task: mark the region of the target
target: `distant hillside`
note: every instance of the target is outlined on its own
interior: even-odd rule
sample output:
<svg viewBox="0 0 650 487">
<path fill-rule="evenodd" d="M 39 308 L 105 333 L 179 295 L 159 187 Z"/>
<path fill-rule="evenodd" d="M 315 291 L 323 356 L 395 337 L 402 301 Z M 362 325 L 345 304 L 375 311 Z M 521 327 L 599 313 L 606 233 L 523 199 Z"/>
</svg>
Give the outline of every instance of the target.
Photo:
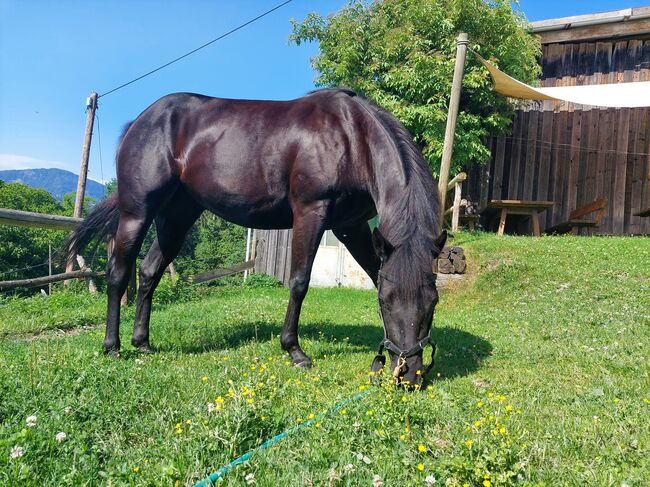
<svg viewBox="0 0 650 487">
<path fill-rule="evenodd" d="M 64 170 L 51 168 L 47 169 L 41 169 L 5 170 L 0 170 L 0 180 L 7 182 L 19 182 L 32 187 L 44 189 L 48 191 L 60 201 L 65 193 L 76 192 L 78 176 L 72 172 Z M 93 198 L 97 201 L 103 198 L 105 190 L 105 186 L 88 178 L 86 189 L 86 195 Z"/>
</svg>

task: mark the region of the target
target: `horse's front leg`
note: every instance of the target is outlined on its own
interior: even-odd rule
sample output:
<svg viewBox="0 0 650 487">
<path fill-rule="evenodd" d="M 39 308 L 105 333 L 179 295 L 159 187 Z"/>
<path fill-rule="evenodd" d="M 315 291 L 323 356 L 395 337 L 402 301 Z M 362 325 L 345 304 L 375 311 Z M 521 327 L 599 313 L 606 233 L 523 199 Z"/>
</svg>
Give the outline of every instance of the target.
<svg viewBox="0 0 650 487">
<path fill-rule="evenodd" d="M 312 361 L 303 351 L 300 347 L 298 339 L 298 329 L 299 319 L 302 303 L 307 293 L 313 263 L 318 246 L 323 234 L 328 205 L 324 202 L 319 202 L 309 206 L 294 211 L 294 219 L 292 241 L 290 285 L 290 298 L 280 340 L 282 348 L 290 354 L 293 364 L 302 367 L 311 367 Z"/>
</svg>

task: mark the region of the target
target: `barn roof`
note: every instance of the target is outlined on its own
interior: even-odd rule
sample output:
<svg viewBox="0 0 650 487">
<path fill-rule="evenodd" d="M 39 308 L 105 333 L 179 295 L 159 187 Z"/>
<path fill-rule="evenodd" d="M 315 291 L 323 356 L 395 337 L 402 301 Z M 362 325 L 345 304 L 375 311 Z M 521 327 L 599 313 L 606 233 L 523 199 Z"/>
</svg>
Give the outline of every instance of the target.
<svg viewBox="0 0 650 487">
<path fill-rule="evenodd" d="M 637 37 L 650 38 L 650 6 L 643 7 L 629 8 L 619 10 L 560 18 L 537 21 L 531 23 L 533 33 L 540 35 L 543 44 L 620 38 L 621 37 Z"/>
</svg>

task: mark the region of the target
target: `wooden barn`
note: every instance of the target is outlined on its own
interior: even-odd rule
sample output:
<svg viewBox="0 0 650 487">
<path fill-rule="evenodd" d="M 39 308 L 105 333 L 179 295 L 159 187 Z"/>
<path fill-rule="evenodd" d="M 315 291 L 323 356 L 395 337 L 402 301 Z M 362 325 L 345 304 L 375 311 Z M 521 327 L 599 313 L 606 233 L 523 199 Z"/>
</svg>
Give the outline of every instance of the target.
<svg viewBox="0 0 650 487">
<path fill-rule="evenodd" d="M 599 227 L 579 230 L 581 234 L 606 234 L 627 235 L 650 234 L 650 218 L 634 215 L 650 206 L 650 108 L 601 109 L 594 107 L 563 102 L 543 101 L 522 103 L 516 113 L 510 135 L 490 139 L 492 158 L 487 165 L 473 167 L 462 191 L 479 209 L 484 209 L 491 200 L 553 201 L 554 206 L 540 214 L 541 231 L 568 219 L 572 211 L 597 200 L 608 199 Z M 542 70 L 541 87 L 650 81 L 650 6 L 532 23 L 533 32 L 541 37 L 542 47 L 541 66 Z M 485 228 L 494 228 L 495 216 L 483 215 L 480 220 Z"/>
<path fill-rule="evenodd" d="M 562 102 L 522 102 L 517 108 L 510 135 L 490 138 L 492 157 L 488 164 L 473 166 L 462 188 L 463 197 L 468 198 L 478 210 L 483 210 L 491 200 L 552 201 L 554 206 L 540 214 L 542 231 L 568 219 L 572 211 L 597 200 L 608 200 L 598 228 L 582 228 L 580 234 L 650 234 L 650 218 L 633 215 L 650 206 L 650 108 L 605 109 Z M 581 85 L 641 81 L 650 81 L 650 6 L 532 23 L 533 33 L 541 37 L 542 53 L 540 61 L 542 70 L 541 86 Z M 312 273 L 312 285 L 372 288 L 372 283 L 340 242 L 328 231 L 321 242 Z M 291 230 L 256 231 L 255 256 L 255 271 L 276 276 L 284 285 L 288 283 L 290 268 Z M 482 213 L 481 223 L 484 228 L 494 228 L 494 214 Z M 510 226 L 508 222 L 507 231 L 519 231 L 521 227 Z"/>
</svg>

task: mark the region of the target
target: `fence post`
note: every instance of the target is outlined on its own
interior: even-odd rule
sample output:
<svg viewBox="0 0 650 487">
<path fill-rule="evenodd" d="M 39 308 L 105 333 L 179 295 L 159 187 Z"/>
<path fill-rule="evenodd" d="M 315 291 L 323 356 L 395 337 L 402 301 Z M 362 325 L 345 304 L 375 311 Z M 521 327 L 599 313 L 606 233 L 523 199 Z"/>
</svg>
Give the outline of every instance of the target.
<svg viewBox="0 0 650 487">
<path fill-rule="evenodd" d="M 454 188 L 455 189 L 453 206 L 452 217 L 452 223 L 451 227 L 453 232 L 457 232 L 459 225 L 459 220 L 461 197 L 461 183 L 456 181 Z"/>
<path fill-rule="evenodd" d="M 52 252 L 51 241 L 48 241 L 48 276 L 52 276 Z M 52 293 L 52 283 L 48 283 L 48 293 L 51 297 Z"/>
<path fill-rule="evenodd" d="M 439 184 L 438 188 L 439 190 L 441 213 L 441 222 L 445 213 L 445 201 L 450 169 L 455 131 L 464 71 L 464 67 L 468 42 L 468 35 L 465 33 L 460 33 L 457 40 L 457 51 L 449 106 L 440 172 Z"/>
</svg>

